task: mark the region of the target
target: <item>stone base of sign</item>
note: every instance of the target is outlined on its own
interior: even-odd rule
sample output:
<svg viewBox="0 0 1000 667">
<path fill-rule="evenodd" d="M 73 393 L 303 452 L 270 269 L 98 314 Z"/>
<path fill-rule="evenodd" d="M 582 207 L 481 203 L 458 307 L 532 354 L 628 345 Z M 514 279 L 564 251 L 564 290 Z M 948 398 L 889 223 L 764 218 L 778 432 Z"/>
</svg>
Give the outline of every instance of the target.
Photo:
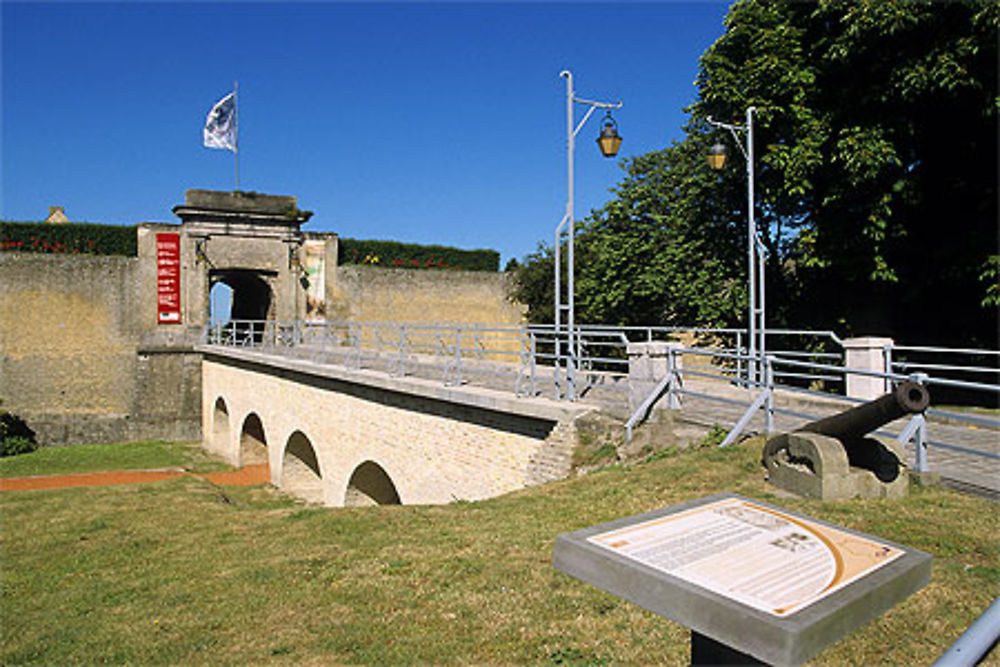
<svg viewBox="0 0 1000 667">
<path fill-rule="evenodd" d="M 929 582 L 932 558 L 929 554 L 865 535 L 732 494 L 721 494 L 587 528 L 557 536 L 553 561 L 556 569 L 692 629 L 693 664 L 713 646 L 704 644 L 702 637 L 723 645 L 735 652 L 772 665 L 798 665 L 816 655 L 828 645 L 870 622 Z M 876 540 L 888 548 L 903 551 L 901 555 L 785 616 L 778 616 L 644 564 L 633 558 L 595 543 L 590 538 L 685 512 L 726 499 L 738 499 L 798 522 L 807 522 L 862 539 Z"/>
<path fill-rule="evenodd" d="M 762 462 L 767 471 L 769 483 L 797 495 L 825 500 L 840 500 L 854 498 L 897 498 L 906 496 L 909 480 L 905 472 L 905 454 L 901 445 L 893 439 L 869 436 L 853 446 L 856 451 L 849 453 L 839 439 L 812 433 L 794 432 L 779 435 L 768 440 L 763 449 Z"/>
<path fill-rule="evenodd" d="M 766 665 L 766 663 L 752 656 L 725 645 L 697 632 L 691 631 L 691 650 L 690 663 L 692 667 L 723 666 L 753 666 Z"/>
</svg>

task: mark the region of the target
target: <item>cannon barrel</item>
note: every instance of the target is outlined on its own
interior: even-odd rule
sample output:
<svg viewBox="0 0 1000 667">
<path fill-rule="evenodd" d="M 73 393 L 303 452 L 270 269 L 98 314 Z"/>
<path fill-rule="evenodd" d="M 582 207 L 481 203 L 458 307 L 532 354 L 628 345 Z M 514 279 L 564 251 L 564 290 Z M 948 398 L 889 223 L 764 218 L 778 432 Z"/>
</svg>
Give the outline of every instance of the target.
<svg viewBox="0 0 1000 667">
<path fill-rule="evenodd" d="M 927 408 L 930 399 L 927 389 L 919 383 L 907 380 L 897 385 L 893 391 L 871 401 L 840 413 L 810 423 L 797 430 L 834 437 L 844 442 L 857 440 L 869 433 L 903 416 L 921 412 Z"/>
</svg>

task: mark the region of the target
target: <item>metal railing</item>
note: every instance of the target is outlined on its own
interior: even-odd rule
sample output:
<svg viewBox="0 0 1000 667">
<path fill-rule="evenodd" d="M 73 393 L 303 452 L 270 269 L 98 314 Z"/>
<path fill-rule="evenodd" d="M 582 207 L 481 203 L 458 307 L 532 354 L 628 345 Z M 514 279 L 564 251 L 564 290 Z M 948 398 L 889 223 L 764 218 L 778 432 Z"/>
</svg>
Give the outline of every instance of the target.
<svg viewBox="0 0 1000 667">
<path fill-rule="evenodd" d="M 301 347 L 316 354 L 323 353 L 353 367 L 386 367 L 393 375 L 407 375 L 422 364 L 437 363 L 446 384 L 461 384 L 482 371 L 510 376 L 514 392 L 522 396 L 542 396 L 541 378 L 553 383 L 553 398 L 567 395 L 558 387 L 566 381 L 557 365 L 556 341 L 566 333 L 550 325 L 508 325 L 376 322 L 233 321 L 206 327 L 205 343 L 245 347 Z M 773 380 L 784 388 L 827 396 L 832 385 L 842 392 L 847 374 L 882 377 L 888 381 L 921 373 L 928 385 L 973 391 L 996 400 L 1000 395 L 1000 383 L 957 379 L 953 373 L 1000 373 L 1000 369 L 977 364 L 943 364 L 901 359 L 902 352 L 976 356 L 1000 361 L 1000 351 L 907 346 L 895 346 L 886 351 L 886 368 L 882 373 L 844 367 L 843 341 L 832 331 L 769 329 L 768 334 Z M 588 325 L 577 327 L 575 351 L 582 385 L 577 393 L 582 396 L 597 386 L 621 392 L 628 373 L 628 344 L 636 342 L 671 341 L 681 343 L 687 356 L 684 374 L 728 382 L 751 388 L 762 386 L 764 377 L 747 377 L 746 331 L 736 329 Z M 518 365 L 517 372 L 490 367 L 489 362 Z M 938 411 L 931 413 L 962 418 L 971 416 Z"/>
<path fill-rule="evenodd" d="M 777 390 L 825 398 L 829 398 L 830 394 L 794 387 L 779 385 L 775 380 L 778 374 L 774 370 L 780 367 L 803 368 L 811 371 L 848 373 L 884 379 L 890 383 L 909 380 L 930 386 L 934 385 L 953 386 L 957 384 L 1000 395 L 1000 386 L 975 384 L 974 388 L 957 381 L 935 378 L 923 373 L 904 374 L 862 370 L 785 358 L 768 354 L 762 362 L 764 382 L 753 387 L 758 393 L 728 434 L 720 446 L 725 446 L 734 442 L 750 421 L 759 411 L 763 411 L 765 420 L 765 431 L 772 432 L 775 413 L 808 419 L 813 417 L 775 406 L 774 397 Z M 959 453 L 992 460 L 1000 460 L 1000 454 L 940 441 L 933 441 L 928 438 L 928 423 L 925 414 L 915 414 L 895 438 L 901 443 L 914 442 L 915 470 L 922 472 L 929 471 L 927 449 L 929 445 Z M 937 417 L 946 417 L 949 421 L 1000 430 L 1000 420 L 981 416 L 946 410 L 927 410 L 926 415 Z M 724 356 L 728 353 L 683 349 L 678 353 L 720 356 Z M 707 400 L 728 401 L 722 397 L 705 394 L 694 394 L 681 389 L 679 393 L 693 395 Z M 839 397 L 843 401 L 861 403 L 862 399 Z M 673 386 L 683 386 L 680 378 Z"/>
<path fill-rule="evenodd" d="M 472 384 L 513 392 L 520 397 L 575 398 L 619 406 L 629 401 L 629 344 L 638 342 L 673 341 L 667 354 L 667 373 L 653 382 L 652 390 L 632 411 L 626 423 L 627 438 L 660 400 L 667 400 L 669 408 L 679 408 L 684 396 L 744 406 L 744 412 L 723 443 L 733 442 L 758 412 L 764 413 L 765 430 L 773 430 L 775 414 L 808 418 L 775 404 L 776 390 L 830 399 L 829 387 L 846 387 L 847 374 L 879 378 L 890 384 L 907 378 L 932 386 L 975 392 L 987 402 L 1000 398 L 1000 385 L 938 375 L 942 371 L 970 370 L 970 363 L 934 364 L 901 359 L 902 352 L 916 352 L 1000 358 L 999 351 L 897 346 L 887 353 L 887 369 L 882 371 L 845 368 L 842 341 L 830 331 L 767 330 L 774 342 L 764 360 L 752 360 L 744 349 L 745 331 L 689 327 L 619 327 L 595 325 L 579 326 L 575 336 L 576 374 L 574 392 L 567 392 L 568 376 L 558 362 L 557 342 L 563 333 L 551 325 L 506 325 L 378 322 L 316 322 L 233 321 L 206 327 L 204 340 L 207 344 L 251 348 L 282 349 L 280 354 L 353 368 L 384 372 L 391 375 L 434 378 L 448 386 Z M 928 439 L 925 415 L 915 415 L 897 438 L 915 443 L 917 469 L 927 470 L 927 445 L 980 456 L 999 456 Z M 1000 420 L 988 415 L 936 408 L 925 411 L 928 417 L 1000 430 Z M 751 392 L 752 398 L 728 396 L 712 387 L 732 386 Z M 752 361 L 758 361 L 761 372 L 754 378 L 748 372 Z M 984 373 L 991 368 L 972 364 L 971 371 Z M 702 392 L 691 386 L 702 381 Z M 840 400 L 862 402 L 839 395 Z"/>
<path fill-rule="evenodd" d="M 271 350 L 282 347 L 281 354 L 357 369 L 381 371 L 393 376 L 437 377 L 445 385 L 468 384 L 480 376 L 489 385 L 515 388 L 524 381 L 523 373 L 532 363 L 529 335 L 525 327 L 484 325 L 412 324 L 380 322 L 315 322 L 233 321 L 209 326 L 205 331 L 204 342 L 213 345 Z"/>
<path fill-rule="evenodd" d="M 978 391 L 987 396 L 1000 396 L 1000 386 L 934 377 L 922 372 L 900 373 L 847 368 L 841 363 L 835 364 L 803 359 L 801 355 L 768 354 L 759 362 L 761 369 L 759 380 L 747 379 L 742 382 L 733 382 L 722 369 L 740 362 L 749 365 L 748 355 L 723 350 L 682 347 L 677 346 L 669 351 L 667 373 L 640 404 L 626 423 L 626 438 L 630 439 L 634 428 L 645 419 L 656 403 L 665 397 L 671 408 L 680 405 L 682 398 L 687 397 L 746 407 L 720 446 L 726 446 L 734 442 L 757 414 L 763 413 L 765 432 L 773 432 L 776 414 L 813 421 L 816 417 L 776 405 L 776 392 L 801 395 L 829 401 L 831 394 L 781 382 L 779 378 L 830 375 L 845 383 L 847 374 L 883 379 L 888 385 L 908 379 L 929 386 L 957 387 Z M 1000 431 L 1000 419 L 987 416 L 940 409 L 929 409 L 924 413 L 912 415 L 897 435 L 882 429 L 875 433 L 895 437 L 900 444 L 914 443 L 914 469 L 920 472 L 929 472 L 928 446 L 985 460 L 1000 460 L 1000 453 L 940 440 L 931 440 L 928 436 L 928 417 L 943 418 L 947 422 Z M 736 398 L 719 391 L 695 391 L 686 386 L 685 377 L 720 382 L 728 381 L 754 393 L 748 402 L 744 395 Z M 676 360 L 681 357 L 711 358 L 714 363 L 693 370 Z M 837 400 L 849 403 L 862 403 L 862 399 L 838 396 Z"/>
<path fill-rule="evenodd" d="M 885 345 L 883 352 L 886 372 L 915 373 L 934 373 L 934 383 L 949 390 L 946 396 L 955 396 L 960 400 L 969 396 L 968 392 L 996 393 L 995 389 L 1000 382 L 1000 351 L 969 348 L 953 348 L 934 346 L 893 345 Z M 990 407 L 1000 407 L 1000 402 L 995 396 Z"/>
<path fill-rule="evenodd" d="M 972 667 L 981 663 L 1000 642 L 1000 598 L 996 598 L 984 612 L 934 664 L 933 667 Z"/>
</svg>

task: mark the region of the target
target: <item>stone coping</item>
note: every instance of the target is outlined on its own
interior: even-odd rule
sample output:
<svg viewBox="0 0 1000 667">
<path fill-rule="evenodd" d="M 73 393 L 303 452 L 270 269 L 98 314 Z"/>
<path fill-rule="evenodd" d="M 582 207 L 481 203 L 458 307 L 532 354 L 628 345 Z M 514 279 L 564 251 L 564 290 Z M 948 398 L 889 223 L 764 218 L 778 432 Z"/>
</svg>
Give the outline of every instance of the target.
<svg viewBox="0 0 1000 667">
<path fill-rule="evenodd" d="M 198 345 L 195 350 L 202 353 L 207 361 L 220 361 L 231 360 L 372 387 L 394 392 L 410 394 L 426 398 L 460 405 L 556 422 L 570 421 L 595 409 L 591 406 L 560 402 L 544 398 L 518 397 L 508 392 L 472 386 L 444 386 L 438 381 L 412 377 L 399 377 L 387 375 L 381 371 L 347 368 L 253 350 L 246 350 L 208 345 Z"/>
<path fill-rule="evenodd" d="M 219 191 L 199 189 L 190 189 L 185 192 L 185 201 L 184 206 L 196 209 L 220 210 L 238 212 L 250 212 L 268 214 L 284 214 L 297 211 L 297 200 L 296 196 L 271 195 L 234 191 Z"/>
</svg>

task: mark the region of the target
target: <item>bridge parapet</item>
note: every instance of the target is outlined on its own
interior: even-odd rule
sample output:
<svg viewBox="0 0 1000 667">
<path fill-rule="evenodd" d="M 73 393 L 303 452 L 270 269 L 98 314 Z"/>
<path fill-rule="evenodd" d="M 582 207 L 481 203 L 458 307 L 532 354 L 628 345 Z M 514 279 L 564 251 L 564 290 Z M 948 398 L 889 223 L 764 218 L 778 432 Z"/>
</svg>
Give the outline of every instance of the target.
<svg viewBox="0 0 1000 667">
<path fill-rule="evenodd" d="M 994 367 L 931 362 L 887 362 L 885 372 L 845 366 L 839 353 L 772 349 L 762 364 L 764 380 L 750 378 L 750 357 L 741 350 L 739 330 L 735 332 L 735 350 L 726 348 L 725 337 L 732 331 L 651 327 L 581 326 L 577 401 L 562 401 L 560 405 L 591 406 L 624 423 L 626 434 L 655 414 L 658 433 L 664 421 L 668 423 L 667 441 L 682 447 L 693 428 L 735 424 L 724 443 L 731 442 L 760 415 L 764 432 L 775 429 L 775 419 L 808 420 L 842 408 L 846 400 L 829 392 L 846 385 L 851 376 L 874 377 L 880 382 L 910 379 L 938 387 L 975 391 L 988 398 L 1000 395 L 998 385 L 917 374 L 900 375 L 909 369 L 995 373 Z M 261 350 L 299 360 L 380 374 L 387 379 L 422 380 L 443 389 L 479 385 L 522 407 L 524 398 L 565 397 L 565 375 L 555 362 L 552 342 L 558 333 L 550 326 L 511 326 L 337 322 L 314 323 L 236 322 L 206 330 L 209 347 Z M 997 420 L 977 414 L 928 409 L 927 420 L 911 421 L 896 438 L 911 443 L 916 470 L 938 472 L 962 483 L 982 486 L 983 478 L 995 481 Z M 998 351 L 920 347 L 896 348 L 903 351 L 975 355 L 988 361 L 1000 356 Z M 844 344 L 830 332 L 777 331 L 791 337 L 814 336 Z M 935 433 L 947 433 L 947 441 L 930 441 L 926 434 L 926 421 L 934 422 Z M 945 461 L 945 452 L 960 452 L 962 460 L 940 465 L 929 458 Z M 664 342 L 664 338 L 683 335 L 692 339 L 682 345 Z M 641 449 L 642 438 L 621 451 Z M 952 423 L 972 426 L 957 431 Z M 928 444 L 938 451 L 929 456 Z"/>
<path fill-rule="evenodd" d="M 307 500 L 333 506 L 363 502 L 399 502 L 407 504 L 433 504 L 486 498 L 567 476 L 571 469 L 576 420 L 592 408 L 538 398 L 523 398 L 483 387 L 445 386 L 435 381 L 413 377 L 395 377 L 365 369 L 356 369 L 252 350 L 202 346 L 203 416 L 204 446 L 238 465 L 250 457 L 252 448 L 265 448 L 272 483 Z"/>
</svg>

